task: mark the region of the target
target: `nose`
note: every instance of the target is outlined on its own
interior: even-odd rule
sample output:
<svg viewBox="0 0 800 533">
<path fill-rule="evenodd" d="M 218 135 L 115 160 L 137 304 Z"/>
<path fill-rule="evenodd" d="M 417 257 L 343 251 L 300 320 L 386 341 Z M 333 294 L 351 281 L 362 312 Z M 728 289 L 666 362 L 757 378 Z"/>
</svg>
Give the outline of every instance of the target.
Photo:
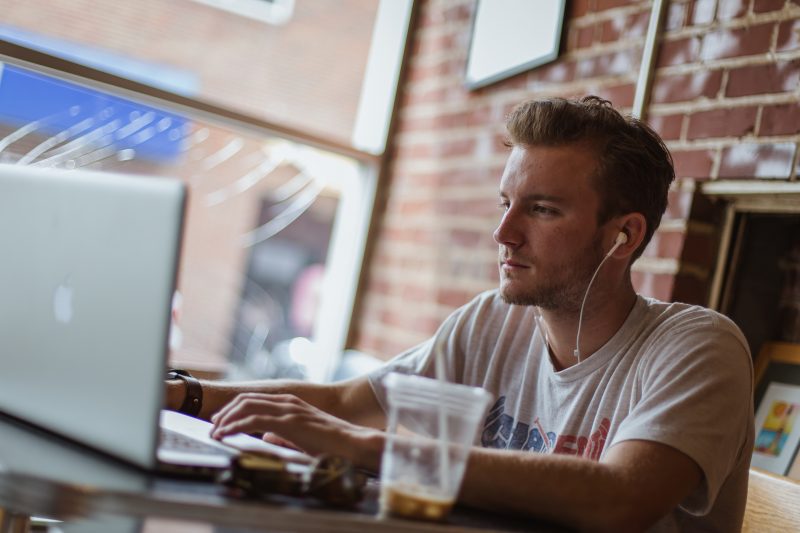
<svg viewBox="0 0 800 533">
<path fill-rule="evenodd" d="M 520 234 L 516 229 L 513 220 L 512 210 L 510 209 L 504 213 L 498 226 L 493 233 L 494 240 L 500 245 L 510 248 L 515 248 L 519 246 L 521 242 Z"/>
</svg>

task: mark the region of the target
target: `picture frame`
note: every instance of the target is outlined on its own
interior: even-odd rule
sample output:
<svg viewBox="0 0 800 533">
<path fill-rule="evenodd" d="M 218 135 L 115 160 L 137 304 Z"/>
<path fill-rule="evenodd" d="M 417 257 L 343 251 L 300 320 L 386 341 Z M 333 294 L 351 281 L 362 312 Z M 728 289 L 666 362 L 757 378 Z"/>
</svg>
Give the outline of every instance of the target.
<svg viewBox="0 0 800 533">
<path fill-rule="evenodd" d="M 800 446 L 800 345 L 786 342 L 769 342 L 764 344 L 754 364 L 755 399 L 757 407 L 755 417 L 755 425 L 756 437 L 751 465 L 777 474 L 800 479 L 800 455 L 797 450 Z"/>
<path fill-rule="evenodd" d="M 558 57 L 561 39 L 566 0 L 550 0 L 543 2 L 524 0 L 478 0 L 472 23 L 472 30 L 465 76 L 465 84 L 471 90 L 477 89 L 554 60 Z"/>
<path fill-rule="evenodd" d="M 800 481 L 800 453 L 796 453 L 795 458 L 786 475 L 790 478 L 796 480 Z"/>
</svg>

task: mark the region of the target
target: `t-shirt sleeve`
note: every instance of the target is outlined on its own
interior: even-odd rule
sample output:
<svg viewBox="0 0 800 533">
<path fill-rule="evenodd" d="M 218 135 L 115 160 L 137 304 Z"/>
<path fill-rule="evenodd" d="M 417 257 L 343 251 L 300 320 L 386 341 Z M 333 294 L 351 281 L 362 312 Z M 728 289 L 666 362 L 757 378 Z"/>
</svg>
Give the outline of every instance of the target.
<svg viewBox="0 0 800 533">
<path fill-rule="evenodd" d="M 613 439 L 612 445 L 625 440 L 650 440 L 668 445 L 686 454 L 698 464 L 704 475 L 703 484 L 681 505 L 690 513 L 700 515 L 707 513 L 713 505 L 721 487 L 742 457 L 752 451 L 746 447 L 752 432 L 752 363 L 745 341 L 737 329 L 722 316 L 707 315 L 670 330 L 668 335 L 662 335 L 641 355 L 648 358 L 637 378 L 640 385 L 638 398 L 630 398 L 634 405 Z"/>
<path fill-rule="evenodd" d="M 469 303 L 453 312 L 440 326 L 434 335 L 424 342 L 398 355 L 368 374 L 369 381 L 375 395 L 384 412 L 388 412 L 387 398 L 383 380 L 391 372 L 419 375 L 432 378 L 436 377 L 436 367 L 435 358 L 437 353 L 441 354 L 444 360 L 445 378 L 452 383 L 463 383 L 466 360 L 463 355 L 471 338 L 480 334 L 477 330 L 481 324 L 480 318 L 486 315 L 486 308 L 494 301 L 491 291 L 478 296 Z"/>
</svg>

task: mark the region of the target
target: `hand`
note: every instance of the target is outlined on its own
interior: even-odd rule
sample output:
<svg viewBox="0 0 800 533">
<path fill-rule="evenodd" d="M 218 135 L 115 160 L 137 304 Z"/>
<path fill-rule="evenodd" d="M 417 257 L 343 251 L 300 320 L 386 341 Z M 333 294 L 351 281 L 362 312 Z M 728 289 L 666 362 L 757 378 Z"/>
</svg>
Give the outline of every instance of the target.
<svg viewBox="0 0 800 533">
<path fill-rule="evenodd" d="M 265 439 L 274 442 L 277 438 L 311 455 L 317 455 L 323 452 L 341 456 L 362 467 L 377 471 L 384 442 L 383 433 L 373 429 L 355 425 L 327 413 L 293 395 L 285 394 L 245 393 L 239 395 L 211 418 L 213 424 L 212 437 L 219 440 L 229 435 L 239 433 L 265 433 Z"/>
</svg>

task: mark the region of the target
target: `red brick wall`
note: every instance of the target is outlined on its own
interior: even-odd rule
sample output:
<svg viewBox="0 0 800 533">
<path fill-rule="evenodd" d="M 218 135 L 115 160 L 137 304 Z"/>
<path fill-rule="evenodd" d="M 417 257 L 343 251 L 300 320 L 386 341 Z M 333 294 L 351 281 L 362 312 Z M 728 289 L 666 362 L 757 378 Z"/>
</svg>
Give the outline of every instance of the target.
<svg viewBox="0 0 800 533">
<path fill-rule="evenodd" d="M 453 309 L 497 283 L 496 246 L 491 236 L 497 222 L 496 189 L 507 152 L 502 146 L 503 117 L 518 101 L 535 96 L 577 96 L 592 93 L 605 97 L 624 110 L 630 111 L 652 2 L 621 0 L 575 0 L 568 3 L 562 51 L 558 61 L 473 92 L 464 89 L 463 80 L 474 0 L 429 0 L 421 2 L 407 78 L 404 84 L 389 175 L 382 192 L 381 217 L 356 327 L 356 347 L 386 358 L 426 338 Z M 707 275 L 711 254 L 694 251 L 684 255 L 687 223 L 697 180 L 724 178 L 788 179 L 797 173 L 797 146 L 800 139 L 800 0 L 672 0 L 669 4 L 647 117 L 673 150 L 678 176 L 662 226 L 633 270 L 634 281 L 640 293 L 670 300 L 678 271 L 699 277 Z M 681 256 L 692 264 L 681 265 Z"/>
</svg>

